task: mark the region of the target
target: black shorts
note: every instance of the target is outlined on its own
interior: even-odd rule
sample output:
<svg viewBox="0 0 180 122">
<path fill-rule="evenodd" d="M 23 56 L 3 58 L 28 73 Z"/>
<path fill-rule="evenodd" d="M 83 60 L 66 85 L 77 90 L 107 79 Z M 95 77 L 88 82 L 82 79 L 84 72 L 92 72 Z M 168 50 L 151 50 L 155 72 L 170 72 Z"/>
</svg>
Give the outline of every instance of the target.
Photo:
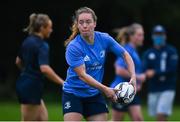
<svg viewBox="0 0 180 122">
<path fill-rule="evenodd" d="M 126 105 L 123 105 L 119 103 L 112 103 L 112 108 L 118 111 L 125 112 L 129 111 L 128 110 L 128 107 L 135 105 L 140 105 L 141 103 L 140 97 L 137 95 L 136 94 L 132 102 Z"/>
<path fill-rule="evenodd" d="M 20 77 L 17 82 L 16 85 L 16 91 L 18 99 L 20 104 L 34 104 L 38 105 L 41 104 L 42 95 L 42 91 L 43 87 L 42 81 L 36 80 L 33 79 L 33 80 L 26 77 Z"/>
<path fill-rule="evenodd" d="M 62 100 L 63 108 L 63 114 L 69 113 L 72 112 L 76 112 L 82 114 L 85 118 L 90 116 L 102 113 L 108 113 L 109 111 L 108 112 L 108 107 L 104 98 L 101 94 L 96 95 L 91 97 L 82 98 L 82 97 L 75 96 L 75 95 L 71 93 L 63 92 Z"/>
</svg>

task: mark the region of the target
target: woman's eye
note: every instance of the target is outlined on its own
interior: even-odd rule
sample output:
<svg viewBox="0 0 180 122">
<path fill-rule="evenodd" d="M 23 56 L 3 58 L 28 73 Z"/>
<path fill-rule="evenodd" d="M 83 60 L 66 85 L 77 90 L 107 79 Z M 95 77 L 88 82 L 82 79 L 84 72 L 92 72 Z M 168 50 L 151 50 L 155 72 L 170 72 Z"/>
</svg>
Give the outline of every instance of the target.
<svg viewBox="0 0 180 122">
<path fill-rule="evenodd" d="M 93 21 L 89 20 L 85 23 L 89 24 Z"/>
<path fill-rule="evenodd" d="M 82 24 L 85 22 L 81 21 L 78 23 L 82 25 Z"/>
</svg>

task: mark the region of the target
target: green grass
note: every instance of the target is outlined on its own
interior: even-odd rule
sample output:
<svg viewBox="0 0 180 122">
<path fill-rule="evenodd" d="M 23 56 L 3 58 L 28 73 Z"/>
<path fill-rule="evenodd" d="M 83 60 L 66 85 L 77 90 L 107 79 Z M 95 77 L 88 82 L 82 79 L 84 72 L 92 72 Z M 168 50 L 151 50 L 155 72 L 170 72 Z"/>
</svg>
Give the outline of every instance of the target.
<svg viewBox="0 0 180 122">
<path fill-rule="evenodd" d="M 18 103 L 14 102 L 0 102 L 0 121 L 9 121 L 16 120 L 16 121 L 20 120 L 21 116 L 20 118 L 20 105 Z M 63 120 L 62 112 L 62 108 L 61 103 L 46 103 L 47 108 L 48 110 L 49 116 L 49 120 L 53 121 L 54 120 Z M 176 106 L 178 105 L 174 106 L 173 113 L 171 117 L 168 119 L 172 121 L 179 120 L 180 120 L 180 106 Z M 155 119 L 148 116 L 147 110 L 146 106 L 143 106 L 143 113 L 144 119 L 148 121 L 149 120 L 154 121 L 152 120 L 156 120 Z M 126 120 L 130 120 L 128 116 L 126 115 L 125 121 Z M 109 114 L 109 118 L 110 120 L 111 113 Z"/>
</svg>

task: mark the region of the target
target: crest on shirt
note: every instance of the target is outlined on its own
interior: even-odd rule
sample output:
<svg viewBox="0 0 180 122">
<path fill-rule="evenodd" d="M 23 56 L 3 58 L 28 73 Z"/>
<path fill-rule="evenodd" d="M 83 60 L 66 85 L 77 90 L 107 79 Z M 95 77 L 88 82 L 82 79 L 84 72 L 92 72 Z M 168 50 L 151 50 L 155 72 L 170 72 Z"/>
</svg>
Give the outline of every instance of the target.
<svg viewBox="0 0 180 122">
<path fill-rule="evenodd" d="M 105 57 L 105 50 L 102 50 L 100 53 L 100 57 L 102 58 Z"/>
<path fill-rule="evenodd" d="M 88 55 L 87 54 L 84 58 L 84 61 L 90 61 L 90 59 Z"/>
<path fill-rule="evenodd" d="M 150 53 L 149 56 L 148 56 L 150 60 L 154 60 L 156 57 L 154 53 Z"/>
</svg>

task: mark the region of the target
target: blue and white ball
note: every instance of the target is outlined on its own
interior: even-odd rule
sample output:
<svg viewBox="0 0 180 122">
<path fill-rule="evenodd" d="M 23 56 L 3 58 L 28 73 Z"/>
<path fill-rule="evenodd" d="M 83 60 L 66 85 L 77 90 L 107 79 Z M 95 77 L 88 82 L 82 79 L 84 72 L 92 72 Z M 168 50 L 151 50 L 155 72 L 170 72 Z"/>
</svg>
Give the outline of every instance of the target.
<svg viewBox="0 0 180 122">
<path fill-rule="evenodd" d="M 134 85 L 132 85 L 127 82 L 121 82 L 123 83 L 119 83 L 119 84 L 115 86 L 115 89 L 119 89 L 121 91 L 116 92 L 116 93 L 118 100 L 117 102 L 123 104 L 128 104 L 132 102 L 134 98 L 135 94 L 135 90 L 133 86 Z"/>
</svg>

